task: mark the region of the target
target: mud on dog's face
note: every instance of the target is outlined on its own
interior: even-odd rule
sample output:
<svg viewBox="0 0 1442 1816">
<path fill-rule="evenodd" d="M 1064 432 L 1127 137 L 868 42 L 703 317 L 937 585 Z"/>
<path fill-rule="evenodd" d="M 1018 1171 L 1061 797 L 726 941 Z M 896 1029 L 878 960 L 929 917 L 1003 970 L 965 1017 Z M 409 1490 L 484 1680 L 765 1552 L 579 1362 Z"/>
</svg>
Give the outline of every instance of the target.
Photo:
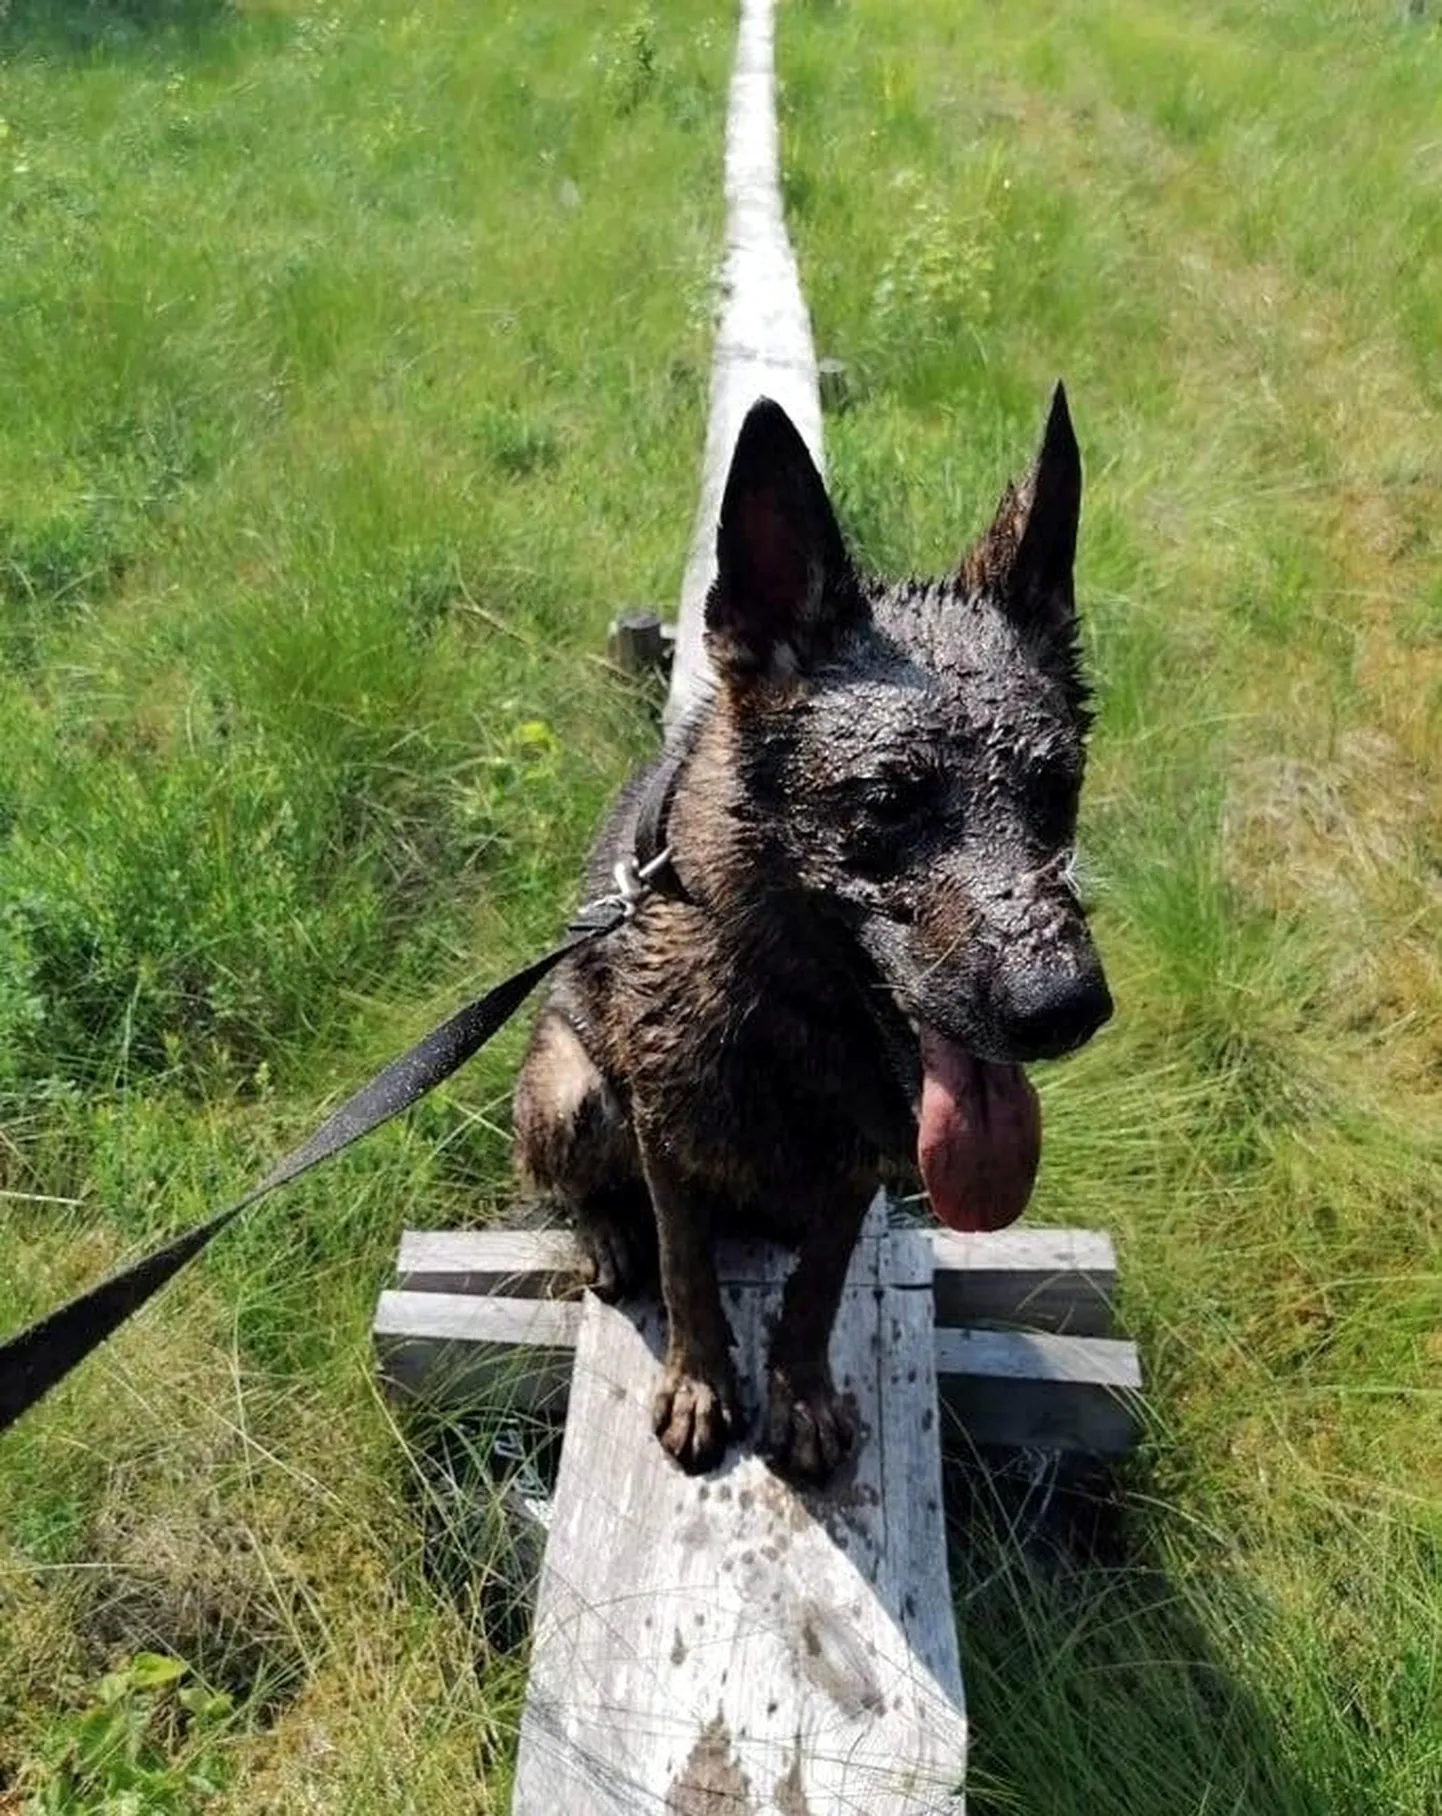
<svg viewBox="0 0 1442 1816">
<path fill-rule="evenodd" d="M 982 1062 L 1008 1063 L 1057 1056 L 1083 1044 L 1111 1013 L 1111 1000 L 1074 886 L 1073 853 L 1088 715 L 1079 665 L 1072 570 L 1080 502 L 1080 461 L 1063 394 L 1058 388 L 1036 463 L 1025 481 L 1008 489 L 990 527 L 952 576 L 889 584 L 858 575 L 850 563 L 823 487 L 801 442 L 779 411 L 739 443 L 719 536 L 720 574 L 707 611 L 712 653 L 746 730 L 739 747 L 749 789 L 784 869 L 849 928 L 875 975 L 878 1023 L 895 1046 L 898 1016 L 914 1030 L 919 1080 L 924 1036 Z"/>
</svg>

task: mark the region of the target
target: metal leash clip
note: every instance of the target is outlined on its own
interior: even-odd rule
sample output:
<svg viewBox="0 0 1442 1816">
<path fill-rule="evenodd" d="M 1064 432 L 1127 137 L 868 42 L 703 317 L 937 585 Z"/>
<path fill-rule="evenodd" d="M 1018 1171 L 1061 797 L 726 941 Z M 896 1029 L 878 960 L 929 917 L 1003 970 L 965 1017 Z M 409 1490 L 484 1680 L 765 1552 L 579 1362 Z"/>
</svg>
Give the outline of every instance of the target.
<svg viewBox="0 0 1442 1816">
<path fill-rule="evenodd" d="M 638 865 L 634 857 L 617 863 L 612 872 L 618 891 L 613 900 L 618 902 L 627 921 L 632 918 L 639 903 L 650 889 L 654 879 L 671 861 L 671 851 L 668 847 L 643 865 Z"/>
<path fill-rule="evenodd" d="M 638 864 L 634 857 L 619 862 L 613 867 L 614 892 L 594 899 L 582 905 L 568 924 L 572 931 L 584 931 L 604 927 L 608 921 L 617 926 L 633 919 L 640 902 L 653 890 L 655 878 L 671 863 L 671 852 L 669 847 L 644 864 Z"/>
</svg>

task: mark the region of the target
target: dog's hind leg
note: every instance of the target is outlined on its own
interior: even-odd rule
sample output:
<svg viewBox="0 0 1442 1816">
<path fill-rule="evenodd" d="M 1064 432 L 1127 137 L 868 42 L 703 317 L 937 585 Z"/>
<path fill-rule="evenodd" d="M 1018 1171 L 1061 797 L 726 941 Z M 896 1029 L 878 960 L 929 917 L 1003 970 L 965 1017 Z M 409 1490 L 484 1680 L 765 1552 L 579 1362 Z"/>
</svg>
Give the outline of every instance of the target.
<svg viewBox="0 0 1442 1816">
<path fill-rule="evenodd" d="M 591 1058 L 569 1020 L 550 1007 L 539 1017 L 516 1087 L 514 1105 L 516 1163 L 524 1184 L 555 1201 L 573 1221 L 590 1269 L 589 1283 L 602 1298 L 615 1301 L 655 1283 L 658 1268 L 656 1224 L 629 1119 L 619 1098 Z"/>
</svg>

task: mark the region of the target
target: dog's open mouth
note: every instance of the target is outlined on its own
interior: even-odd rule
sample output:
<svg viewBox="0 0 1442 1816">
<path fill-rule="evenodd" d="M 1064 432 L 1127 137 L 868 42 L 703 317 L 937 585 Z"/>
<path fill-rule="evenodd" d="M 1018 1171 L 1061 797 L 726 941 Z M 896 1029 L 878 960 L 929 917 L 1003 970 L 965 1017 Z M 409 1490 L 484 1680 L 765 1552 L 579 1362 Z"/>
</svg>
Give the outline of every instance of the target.
<svg viewBox="0 0 1442 1816">
<path fill-rule="evenodd" d="M 919 1029 L 922 1081 L 918 1111 L 917 1163 L 935 1214 L 948 1226 L 963 1231 L 995 1230 L 1009 1225 L 1021 1215 L 1030 1197 L 1040 1160 L 1041 1124 L 1038 1097 L 1020 1064 L 982 1060 L 927 1025 Z"/>
</svg>

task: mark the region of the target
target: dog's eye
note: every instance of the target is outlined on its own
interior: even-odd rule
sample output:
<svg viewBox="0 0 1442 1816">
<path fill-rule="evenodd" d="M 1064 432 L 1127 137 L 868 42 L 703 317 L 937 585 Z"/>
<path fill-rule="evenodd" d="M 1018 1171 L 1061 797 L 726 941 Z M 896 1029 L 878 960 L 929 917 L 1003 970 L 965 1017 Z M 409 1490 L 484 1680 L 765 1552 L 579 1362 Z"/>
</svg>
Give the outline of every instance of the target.
<svg viewBox="0 0 1442 1816">
<path fill-rule="evenodd" d="M 936 778 L 929 774 L 891 776 L 876 785 L 867 798 L 868 813 L 874 822 L 882 827 L 897 827 L 920 816 L 934 804 L 936 797 Z"/>
</svg>

